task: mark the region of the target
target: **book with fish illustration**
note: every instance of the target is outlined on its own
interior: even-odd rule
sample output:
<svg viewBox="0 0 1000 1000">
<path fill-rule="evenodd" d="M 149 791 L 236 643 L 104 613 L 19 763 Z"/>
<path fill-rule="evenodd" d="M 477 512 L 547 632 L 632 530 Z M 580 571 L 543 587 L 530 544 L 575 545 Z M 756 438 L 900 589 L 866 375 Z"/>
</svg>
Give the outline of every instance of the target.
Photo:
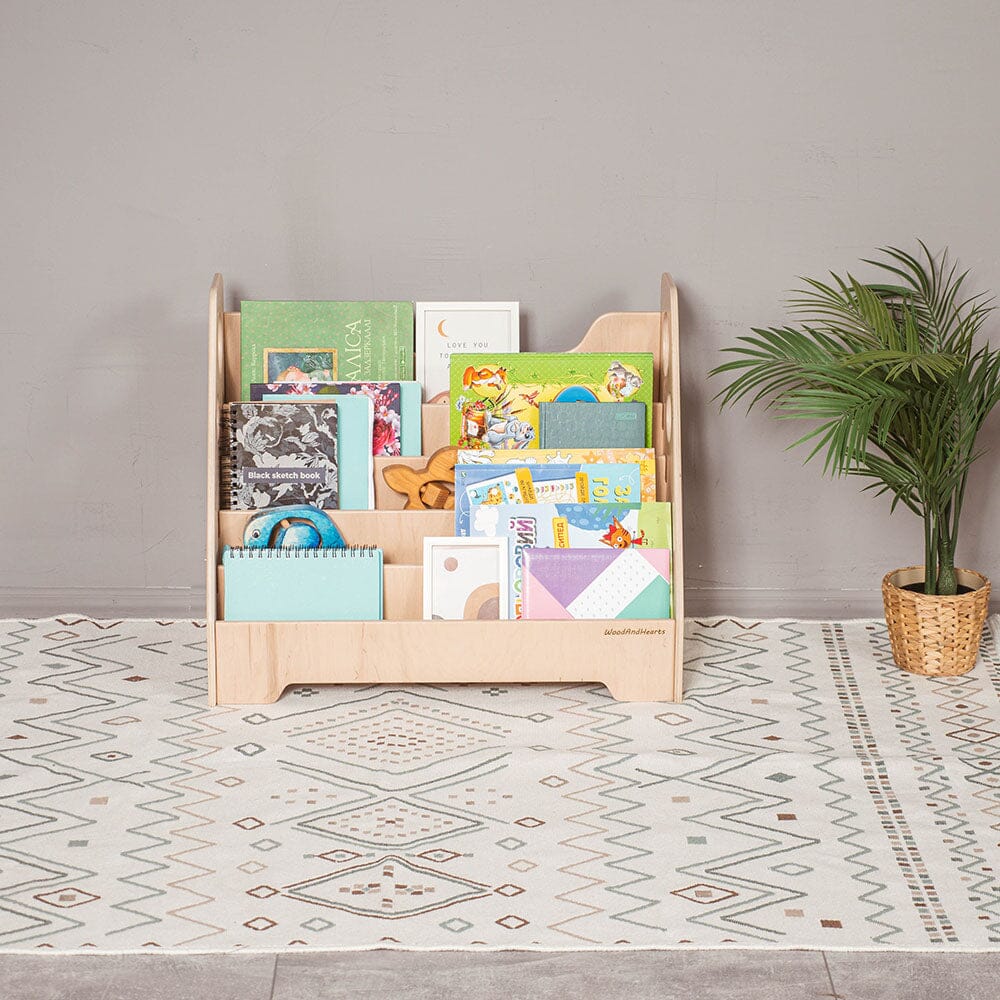
<svg viewBox="0 0 1000 1000">
<path fill-rule="evenodd" d="M 517 450 L 489 448 L 480 450 L 464 449 L 458 450 L 457 465 L 481 465 L 587 464 L 604 463 L 610 464 L 635 463 L 640 465 L 640 481 L 641 493 L 639 500 L 643 502 L 652 502 L 656 500 L 655 474 L 655 453 L 653 448 L 590 448 Z"/>
<path fill-rule="evenodd" d="M 469 533 L 473 537 L 505 537 L 509 539 L 509 558 L 510 614 L 512 618 L 522 618 L 523 554 L 526 548 L 557 548 L 624 549 L 635 546 L 663 549 L 672 548 L 671 509 L 669 502 L 628 504 L 574 504 L 480 505 L 473 509 Z"/>
<path fill-rule="evenodd" d="M 554 503 L 641 503 L 644 486 L 655 493 L 655 478 L 648 468 L 643 472 L 639 463 L 597 464 L 493 465 L 455 465 L 456 483 L 455 521 L 457 537 L 468 536 L 473 507 L 480 505 Z"/>
<path fill-rule="evenodd" d="M 468 449 L 500 448 L 522 450 L 540 447 L 539 405 L 544 402 L 641 402 L 645 404 L 645 447 L 652 445 L 653 357 L 651 353 L 570 353 L 452 354 L 450 371 L 450 438 L 452 445 Z"/>
</svg>

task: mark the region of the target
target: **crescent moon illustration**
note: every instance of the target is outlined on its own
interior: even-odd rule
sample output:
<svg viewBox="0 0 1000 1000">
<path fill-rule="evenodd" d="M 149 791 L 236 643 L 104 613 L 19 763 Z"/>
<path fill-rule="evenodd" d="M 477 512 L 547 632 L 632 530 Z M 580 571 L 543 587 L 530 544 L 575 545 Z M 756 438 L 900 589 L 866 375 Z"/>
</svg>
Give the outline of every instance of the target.
<svg viewBox="0 0 1000 1000">
<path fill-rule="evenodd" d="M 438 334 L 442 337 L 447 338 L 447 334 L 442 330 L 445 320 L 443 319 L 438 323 L 437 330 Z"/>
</svg>

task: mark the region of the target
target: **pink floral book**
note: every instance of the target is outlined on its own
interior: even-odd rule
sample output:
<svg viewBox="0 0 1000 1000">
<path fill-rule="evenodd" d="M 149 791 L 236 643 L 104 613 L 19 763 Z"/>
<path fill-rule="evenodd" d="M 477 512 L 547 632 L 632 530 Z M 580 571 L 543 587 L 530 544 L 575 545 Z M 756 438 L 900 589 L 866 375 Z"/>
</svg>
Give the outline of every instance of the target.
<svg viewBox="0 0 1000 1000">
<path fill-rule="evenodd" d="M 374 414 L 372 441 L 373 456 L 396 456 L 419 454 L 419 403 L 415 415 L 405 402 L 406 387 L 415 386 L 417 391 L 414 398 L 419 399 L 419 386 L 415 383 L 385 382 L 343 382 L 288 381 L 284 382 L 251 384 L 251 400 L 260 400 L 274 395 L 316 397 L 331 395 L 364 394 L 373 400 Z M 417 422 L 416 431 L 409 424 Z"/>
</svg>

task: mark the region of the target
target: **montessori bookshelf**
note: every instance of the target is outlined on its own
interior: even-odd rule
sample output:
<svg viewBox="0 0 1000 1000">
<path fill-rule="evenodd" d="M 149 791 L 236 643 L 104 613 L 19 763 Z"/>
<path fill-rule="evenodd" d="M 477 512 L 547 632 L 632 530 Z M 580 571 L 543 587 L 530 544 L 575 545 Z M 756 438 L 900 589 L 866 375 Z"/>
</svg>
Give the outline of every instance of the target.
<svg viewBox="0 0 1000 1000">
<path fill-rule="evenodd" d="M 653 445 L 656 452 L 657 499 L 672 502 L 673 533 L 672 588 L 674 618 L 661 621 L 422 621 L 423 538 L 454 535 L 453 510 L 403 510 L 404 499 L 386 486 L 381 473 L 387 464 L 408 464 L 421 469 L 435 450 L 448 444 L 448 404 L 423 404 L 422 458 L 375 458 L 375 511 L 329 511 L 348 544 L 380 546 L 384 553 L 384 621 L 226 622 L 222 562 L 223 546 L 241 544 L 244 525 L 255 512 L 219 509 L 219 408 L 240 398 L 240 312 L 224 312 L 223 278 L 217 273 L 210 289 L 207 470 L 207 602 L 208 696 L 210 704 L 264 704 L 276 701 L 286 687 L 298 684 L 357 684 L 601 682 L 618 701 L 681 701 L 684 595 L 677 303 L 676 287 L 668 274 L 662 276 L 659 312 L 612 312 L 597 318 L 574 351 L 654 353 Z"/>
</svg>

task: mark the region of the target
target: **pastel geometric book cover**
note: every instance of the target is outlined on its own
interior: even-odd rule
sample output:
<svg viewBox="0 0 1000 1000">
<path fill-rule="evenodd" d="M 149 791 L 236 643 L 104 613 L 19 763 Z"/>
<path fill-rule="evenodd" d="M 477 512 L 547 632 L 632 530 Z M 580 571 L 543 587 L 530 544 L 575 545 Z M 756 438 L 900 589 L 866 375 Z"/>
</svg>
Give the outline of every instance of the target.
<svg viewBox="0 0 1000 1000">
<path fill-rule="evenodd" d="M 670 618 L 670 549 L 633 548 L 619 550 L 530 548 L 524 551 L 522 618 L 531 620 L 614 619 L 643 620 Z"/>
</svg>

